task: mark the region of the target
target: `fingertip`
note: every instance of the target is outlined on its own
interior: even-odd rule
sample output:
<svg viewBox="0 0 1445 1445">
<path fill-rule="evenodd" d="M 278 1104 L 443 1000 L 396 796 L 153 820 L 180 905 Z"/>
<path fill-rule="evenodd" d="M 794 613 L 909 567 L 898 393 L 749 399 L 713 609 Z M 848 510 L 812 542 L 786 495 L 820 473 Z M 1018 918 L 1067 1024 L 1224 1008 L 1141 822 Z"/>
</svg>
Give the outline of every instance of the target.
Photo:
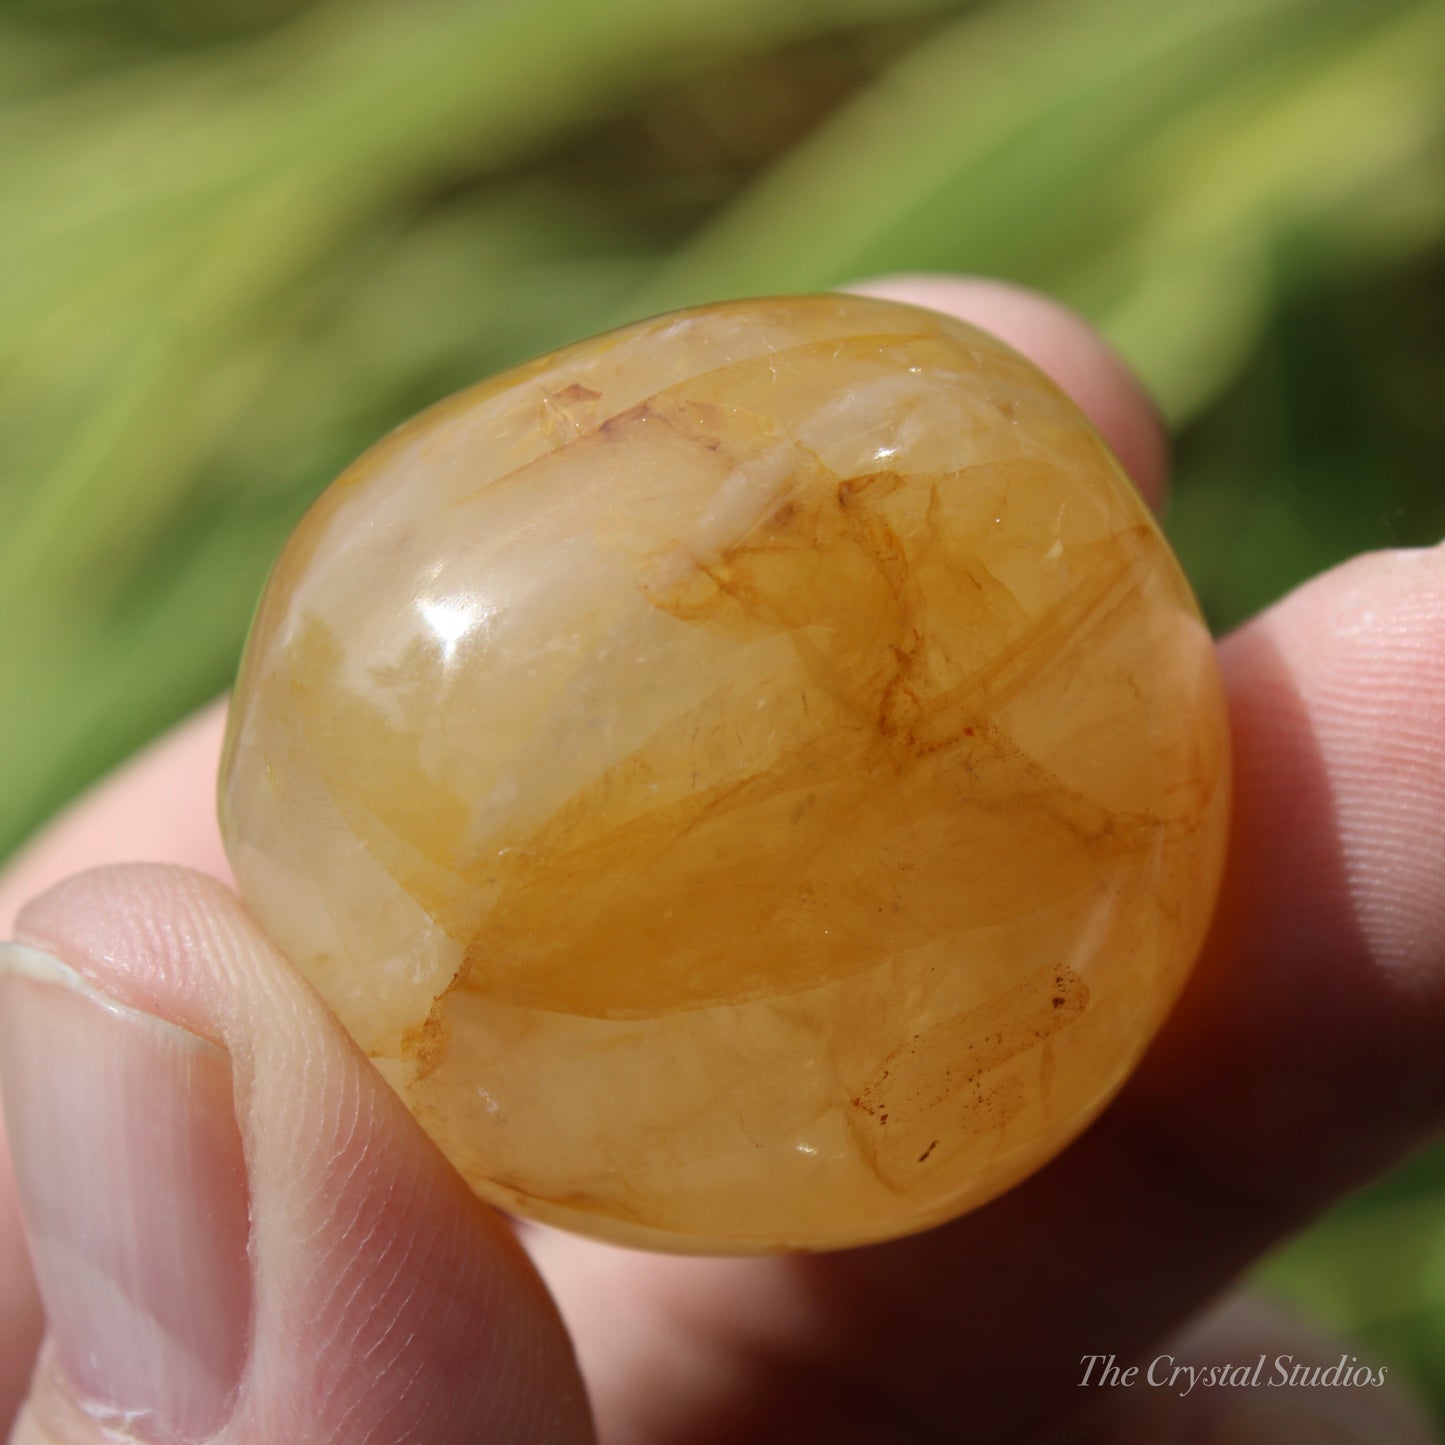
<svg viewBox="0 0 1445 1445">
<path fill-rule="evenodd" d="M 1221 660 L 1230 701 L 1236 782 L 1229 860 L 1214 928 L 1189 986 L 1131 1090 L 1157 1121 L 1189 1117 L 1188 1149 L 1237 1186 L 1310 1212 L 1424 1145 L 1445 1118 L 1445 881 L 1437 861 L 1445 852 L 1445 550 L 1368 553 L 1308 582 L 1222 642 Z"/>
<path fill-rule="evenodd" d="M 1072 398 L 1106 440 L 1150 506 L 1159 509 L 1165 500 L 1169 467 L 1168 437 L 1159 413 L 1144 387 L 1105 339 L 1080 314 L 1041 293 L 1007 282 L 992 279 L 930 274 L 912 274 L 864 280 L 845 288 L 861 294 L 926 307 L 969 323 L 1001 339 L 1044 371 Z"/>
<path fill-rule="evenodd" d="M 366 1438 L 380 1445 L 504 1438 L 582 1443 L 592 1438 L 588 1407 L 570 1342 L 547 1292 L 503 1219 L 478 1201 L 311 990 L 278 954 L 227 888 L 181 867 L 133 865 L 104 868 L 67 880 L 32 902 L 19 919 L 22 937 L 77 973 L 89 989 L 221 1046 L 230 1066 L 248 1199 L 251 1302 L 247 1355 L 223 1437 L 240 1445 L 277 1439 Z"/>
</svg>

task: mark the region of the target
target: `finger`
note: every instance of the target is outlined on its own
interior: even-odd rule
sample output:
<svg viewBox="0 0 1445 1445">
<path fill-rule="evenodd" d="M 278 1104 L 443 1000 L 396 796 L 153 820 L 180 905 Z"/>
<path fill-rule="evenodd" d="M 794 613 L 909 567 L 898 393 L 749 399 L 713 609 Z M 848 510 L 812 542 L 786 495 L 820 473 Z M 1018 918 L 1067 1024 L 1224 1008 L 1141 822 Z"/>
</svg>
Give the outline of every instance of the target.
<svg viewBox="0 0 1445 1445">
<path fill-rule="evenodd" d="M 769 1402 L 828 1377 L 919 1426 L 920 1438 L 1020 1439 L 1077 1406 L 1078 1361 L 1099 1350 L 1133 1358 L 1186 1320 L 1272 1243 L 1436 1134 L 1445 1118 L 1445 678 L 1445 549 L 1365 556 L 1301 589 L 1228 640 L 1222 650 L 1236 746 L 1236 816 L 1219 923 L 1182 1003 L 1133 1082 L 1094 1128 L 1049 1167 L 991 1205 L 932 1233 L 870 1249 L 785 1261 L 634 1260 L 547 1235 L 533 1247 L 578 1341 L 603 1430 L 646 1441 L 772 1440 Z M 675 1385 L 665 1422 L 635 1358 L 667 1358 Z M 622 1297 L 634 1303 L 599 1320 L 595 1300 Z M 678 1431 L 676 1420 L 708 1421 L 707 1430 Z"/>
<path fill-rule="evenodd" d="M 25 909 L 0 991 L 0 1069 L 17 1177 L 51 1333 L 16 1439 L 27 1445 L 110 1441 L 121 1427 L 159 1445 L 204 1440 L 223 1445 L 359 1441 L 380 1445 L 589 1440 L 588 1412 L 569 1345 L 552 1305 L 502 1219 L 475 1200 L 319 1001 L 289 970 L 222 885 L 185 870 L 132 865 L 79 876 Z"/>
<path fill-rule="evenodd" d="M 1440 1439 L 1418 1401 L 1403 1386 L 1389 1363 L 1362 1346 L 1330 1337 L 1277 1305 L 1246 1295 L 1233 1295 L 1127 1372 L 1109 1375 L 1096 1361 L 1082 1390 L 1105 1403 L 1098 1426 L 1087 1435 L 1088 1445 L 1281 1445 L 1285 1442 L 1328 1441 L 1335 1445 L 1432 1445 Z"/>
<path fill-rule="evenodd" d="M 850 285 L 849 290 L 933 309 L 960 318 L 1000 338 L 1050 376 L 1074 401 L 1103 436 L 1149 504 L 1157 509 L 1164 503 L 1168 471 L 1168 445 L 1163 425 L 1145 389 L 1113 349 L 1082 317 L 1052 299 L 1032 290 L 998 280 L 926 274 L 883 278 Z"/>
<path fill-rule="evenodd" d="M 215 817 L 214 788 L 224 722 L 224 703 L 215 704 L 177 726 L 69 808 L 0 875 L 0 937 L 9 936 L 22 903 L 70 875 L 99 864 L 139 858 L 187 864 L 224 878 L 229 876 Z M 41 1336 L 40 1308 L 9 1167 L 8 1148 L 0 1131 L 0 1434 L 7 1433 L 23 1398 Z"/>
<path fill-rule="evenodd" d="M 5 1435 L 25 1395 L 42 1328 L 40 1300 L 28 1258 L 6 1138 L 0 1127 L 0 1435 Z"/>
</svg>

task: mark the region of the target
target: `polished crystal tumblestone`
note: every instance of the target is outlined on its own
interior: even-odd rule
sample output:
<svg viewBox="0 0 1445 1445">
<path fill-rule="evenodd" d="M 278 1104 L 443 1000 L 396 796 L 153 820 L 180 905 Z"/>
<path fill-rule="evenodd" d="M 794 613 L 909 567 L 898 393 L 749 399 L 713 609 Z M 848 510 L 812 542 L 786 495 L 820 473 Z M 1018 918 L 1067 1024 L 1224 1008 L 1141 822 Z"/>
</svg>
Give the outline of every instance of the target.
<svg viewBox="0 0 1445 1445">
<path fill-rule="evenodd" d="M 477 1193 L 511 1211 L 626 1243 L 707 1252 L 830 1247 L 893 1236 L 941 1221 L 994 1196 L 1064 1147 L 1117 1090 L 1177 995 L 1206 928 L 1221 865 L 1228 794 L 1227 728 L 1212 643 L 1174 558 L 1110 452 L 1072 404 L 1033 367 L 987 335 L 922 309 L 838 295 L 716 305 L 647 321 L 543 358 L 441 403 L 375 446 L 320 497 L 284 550 L 258 610 L 233 704 L 220 794 L 226 844 L 245 900 L 279 946 L 304 970 Z"/>
</svg>

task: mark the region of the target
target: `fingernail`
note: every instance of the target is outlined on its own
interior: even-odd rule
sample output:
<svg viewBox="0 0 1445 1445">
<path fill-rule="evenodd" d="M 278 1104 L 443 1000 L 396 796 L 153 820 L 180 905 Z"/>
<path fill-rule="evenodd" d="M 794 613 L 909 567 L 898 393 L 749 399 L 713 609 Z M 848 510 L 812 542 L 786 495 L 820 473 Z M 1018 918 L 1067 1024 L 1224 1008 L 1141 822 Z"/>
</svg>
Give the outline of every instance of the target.
<svg viewBox="0 0 1445 1445">
<path fill-rule="evenodd" d="M 127 1439 L 172 1445 L 207 1439 L 227 1420 L 244 1363 L 250 1320 L 248 1189 L 227 1052 L 162 1019 L 118 1004 L 95 990 L 66 965 L 32 949 L 0 943 L 0 1087 L 20 1200 L 58 1365 L 78 1402 L 103 1424 L 123 1425 Z"/>
</svg>

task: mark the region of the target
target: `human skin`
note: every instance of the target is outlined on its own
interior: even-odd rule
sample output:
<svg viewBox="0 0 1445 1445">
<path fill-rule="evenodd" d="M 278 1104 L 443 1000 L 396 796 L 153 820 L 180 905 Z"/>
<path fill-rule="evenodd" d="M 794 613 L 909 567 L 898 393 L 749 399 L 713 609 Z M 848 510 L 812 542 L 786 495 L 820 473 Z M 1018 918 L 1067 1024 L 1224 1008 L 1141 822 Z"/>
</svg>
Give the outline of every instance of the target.
<svg viewBox="0 0 1445 1445">
<path fill-rule="evenodd" d="M 232 897 L 211 802 L 223 714 L 216 706 L 160 742 L 56 821 L 0 882 L 0 921 L 21 943 L 61 959 L 101 995 L 216 1044 L 235 1099 L 225 1099 L 252 1219 L 245 1280 L 213 1305 L 238 1312 L 247 1341 L 237 1380 L 217 1403 L 109 1401 L 143 1417 L 139 1439 L 366 1441 L 601 1440 L 622 1445 L 719 1445 L 725 1441 L 1040 1440 L 1065 1427 L 1110 1439 L 1222 1438 L 1221 1400 L 1112 1397 L 1107 1421 L 1080 1412 L 1105 1401 L 1077 1386 L 1086 1354 L 1149 1359 L 1274 1243 L 1435 1136 L 1445 1115 L 1445 581 L 1445 550 L 1369 553 L 1305 585 L 1220 644 L 1235 739 L 1236 793 L 1230 860 L 1216 924 L 1188 990 L 1141 1068 L 1100 1121 L 1056 1161 L 1001 1199 L 945 1227 L 887 1245 L 817 1256 L 717 1260 L 648 1256 L 526 1226 L 516 1232 L 471 1197 Z M 909 277 L 859 288 L 945 310 L 994 332 L 1048 370 L 1093 419 L 1151 503 L 1163 499 L 1167 450 L 1143 393 L 1083 323 L 1040 297 L 988 282 Z M 112 1438 L 76 1389 L 78 1355 L 99 1348 L 74 1300 L 49 1300 L 55 1327 L 15 1441 L 84 1443 Z M 10 1179 L 0 1173 L 0 1407 L 16 1410 L 41 1329 Z M 1329 1438 L 1430 1439 L 1390 1392 L 1317 1392 L 1298 1411 L 1366 1410 Z M 32 1198 L 56 1177 L 47 1149 L 27 1144 L 15 1164 Z M 18 1019 L 36 1014 L 36 983 L 0 979 L 0 1007 Z M 1254 1338 L 1238 1310 L 1225 1312 L 1201 1352 Z M 155 1171 L 119 1169 L 110 1190 L 154 1189 Z M 357 1210 L 320 1207 L 338 1176 L 356 1191 Z M 15 1084 L 9 1056 L 13 1120 L 46 1082 Z M 315 1298 L 302 1340 L 286 1302 Z M 456 1321 L 457 1347 L 439 1341 L 436 1319 Z M 157 864 L 78 871 L 140 858 Z"/>
</svg>

